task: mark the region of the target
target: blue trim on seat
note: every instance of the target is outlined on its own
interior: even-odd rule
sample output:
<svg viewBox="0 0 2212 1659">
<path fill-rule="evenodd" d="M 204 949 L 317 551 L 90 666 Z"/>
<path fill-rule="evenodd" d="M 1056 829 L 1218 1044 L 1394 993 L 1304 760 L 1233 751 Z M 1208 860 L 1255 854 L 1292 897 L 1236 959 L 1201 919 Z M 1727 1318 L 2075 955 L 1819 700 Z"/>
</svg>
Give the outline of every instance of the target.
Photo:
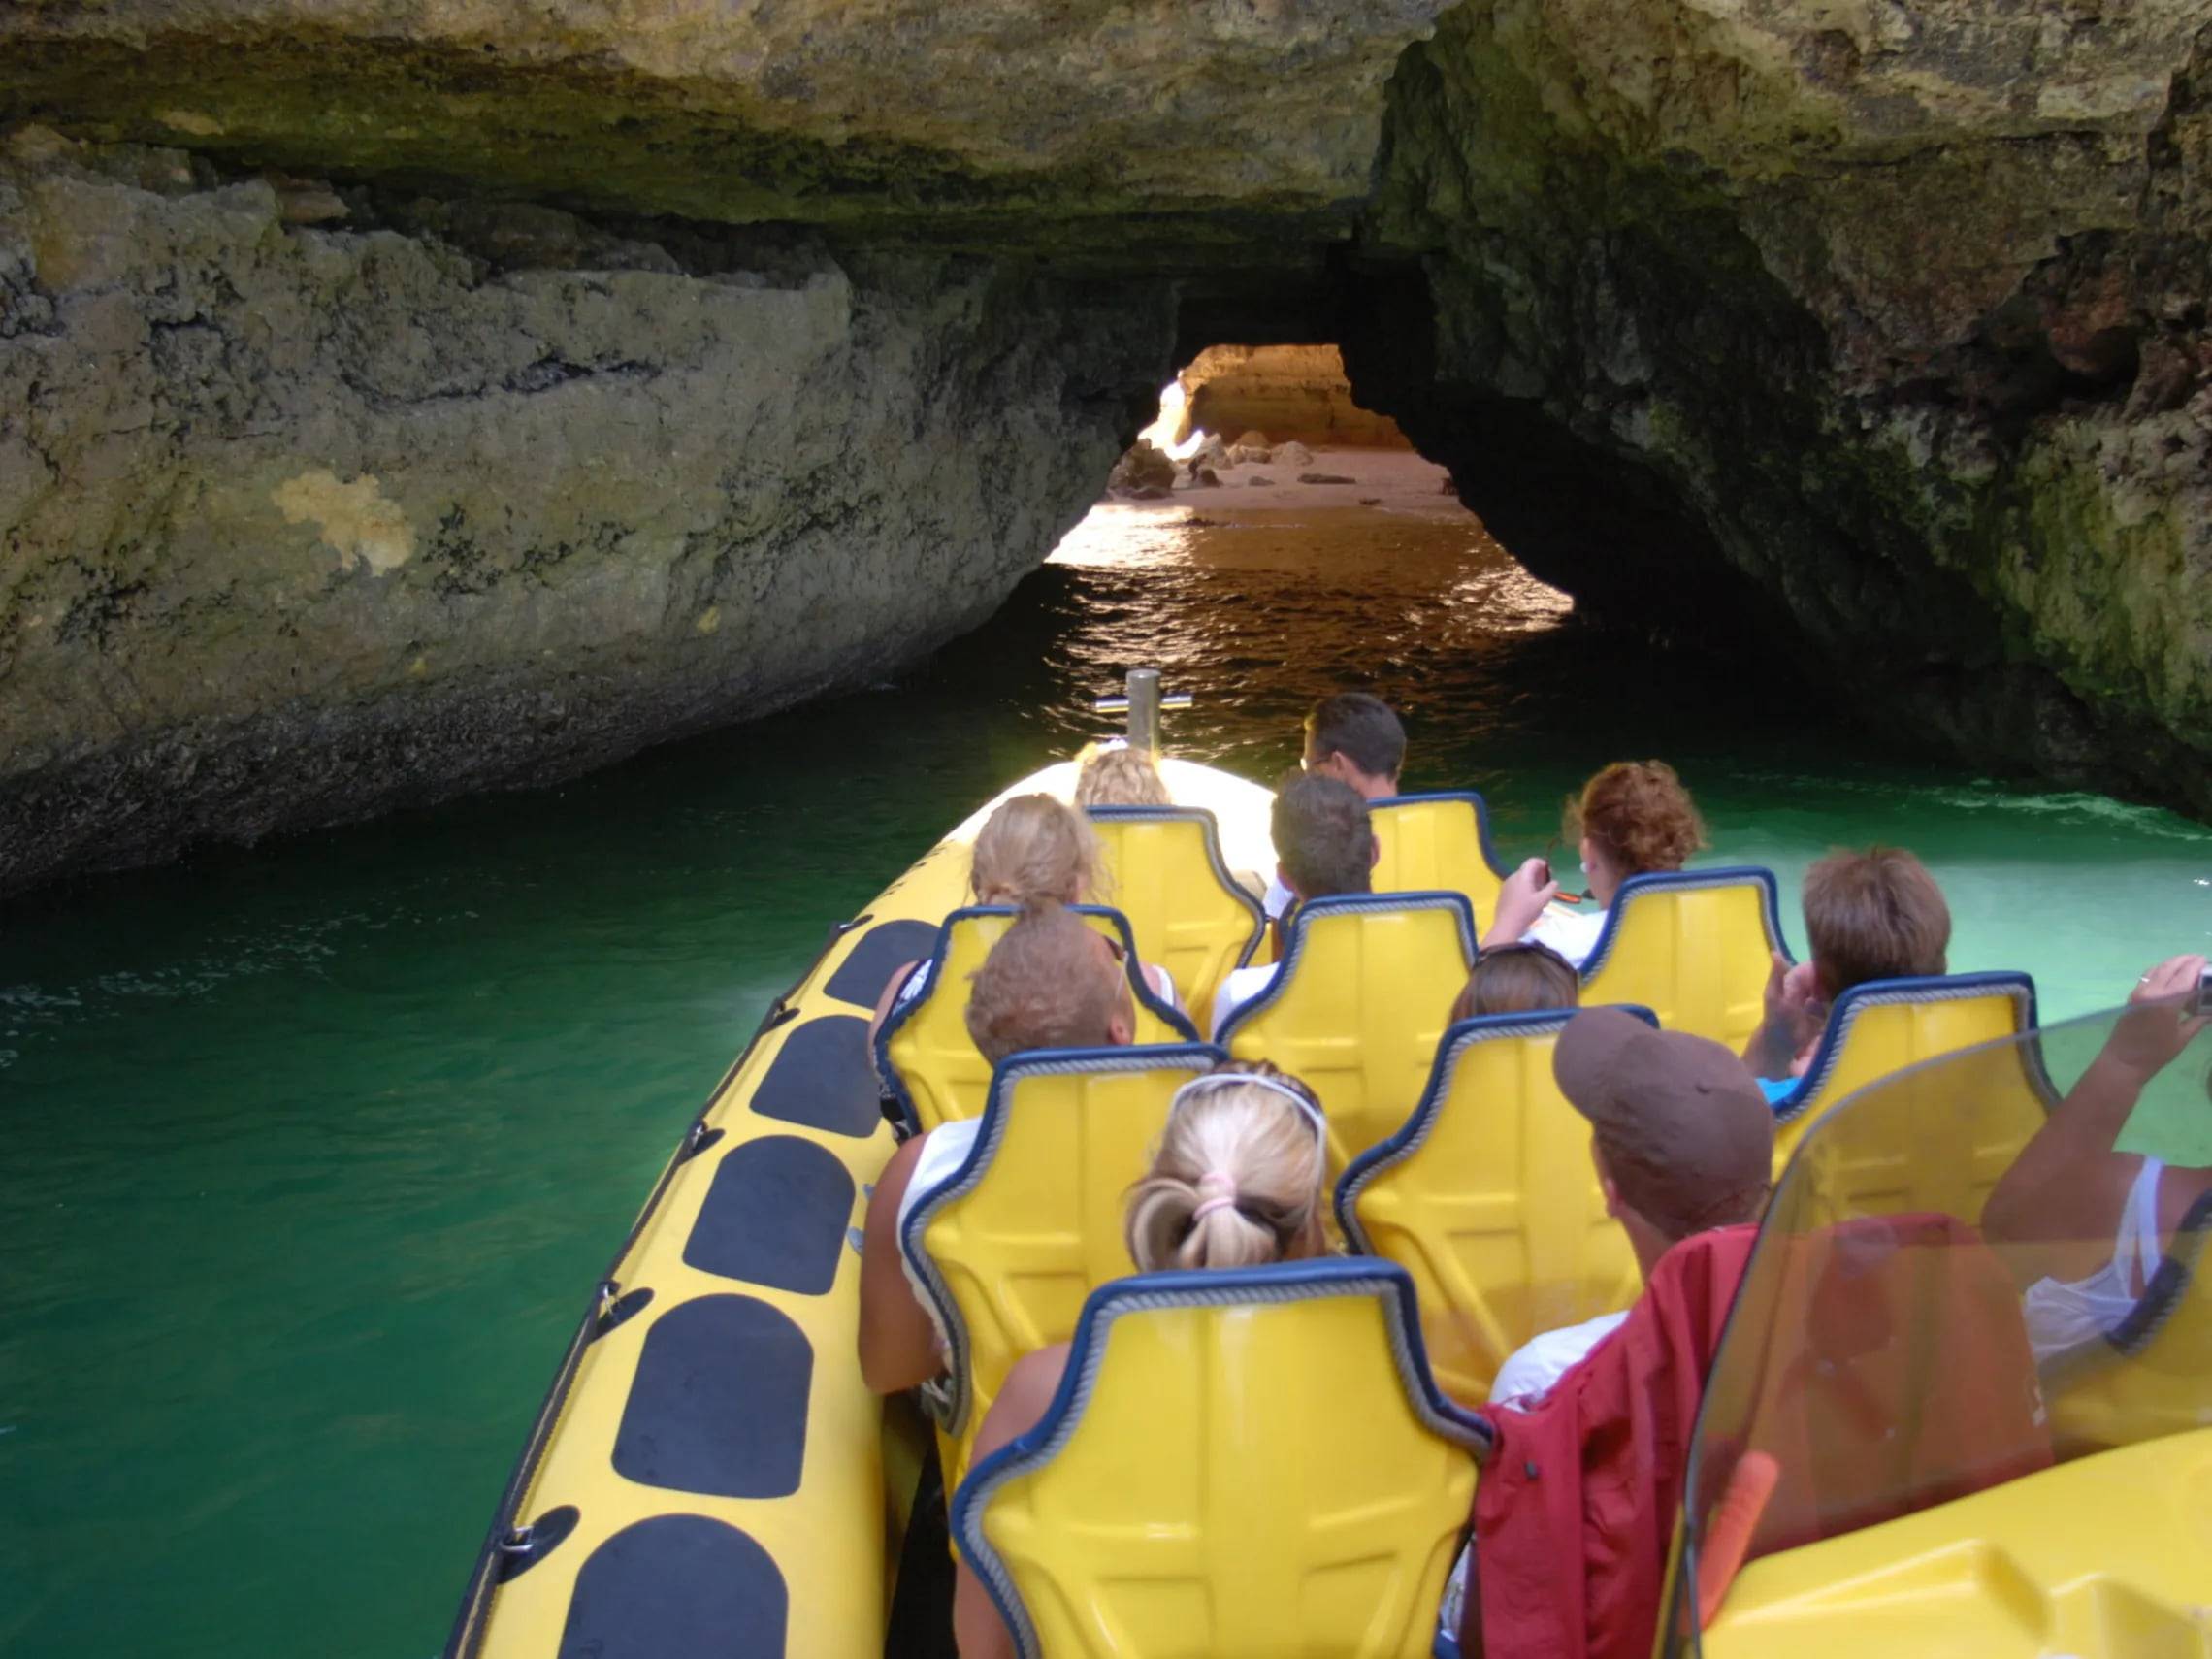
<svg viewBox="0 0 2212 1659">
<path fill-rule="evenodd" d="M 2034 1031 L 2038 1024 L 2035 988 L 2032 977 L 2024 972 L 1993 971 L 1951 975 L 1906 976 L 1864 982 L 1841 992 L 1833 1005 L 1810 1065 L 1792 1091 L 1773 1104 L 1777 1128 L 1793 1122 L 1808 1108 L 1839 1062 L 1850 1029 L 1865 1009 L 1903 1004 L 1932 1004 L 1968 998 L 2001 991 L 2013 994 L 2017 1009 L 2016 1033 Z M 2054 1101 L 2038 1059 L 2030 1072 L 2045 1094 L 2046 1107 Z"/>
<path fill-rule="evenodd" d="M 1175 1068 L 1200 1074 L 1226 1060 L 1224 1052 L 1207 1043 L 1169 1044 L 1027 1051 L 1005 1057 L 994 1069 L 976 1136 L 965 1158 L 939 1186 L 917 1198 L 898 1226 L 897 1247 L 923 1289 L 946 1341 L 948 1386 L 944 1398 L 943 1423 L 949 1432 L 961 1432 L 972 1401 L 969 1337 L 956 1299 L 922 1240 L 928 1224 L 950 1203 L 968 1194 L 982 1181 L 1001 1146 L 1014 1088 L 1026 1077 L 1079 1074 L 1099 1075 Z"/>
<path fill-rule="evenodd" d="M 1765 919 L 1773 945 L 1794 962 L 1780 917 L 1777 881 L 1773 871 L 1765 866 L 1734 865 L 1666 872 L 1648 872 L 1626 878 L 1616 891 L 1607 912 L 1606 921 L 1580 971 L 1584 984 L 1603 967 L 1613 947 L 1630 898 L 1648 891 L 1688 890 L 1749 883 L 1763 888 Z"/>
<path fill-rule="evenodd" d="M 1193 807 L 1123 806 L 1098 806 L 1084 809 L 1091 819 L 1110 822 L 1198 822 L 1204 830 L 1202 839 L 1210 871 L 1219 886 L 1241 904 L 1252 919 L 1252 931 L 1238 956 L 1235 966 L 1246 966 L 1265 934 L 1267 920 L 1263 904 L 1234 878 L 1221 852 L 1216 815 L 1209 809 Z"/>
<path fill-rule="evenodd" d="M 970 905 L 950 911 L 939 925 L 928 961 L 930 969 L 928 989 L 911 1000 L 895 1002 L 876 1033 L 874 1056 L 879 1079 L 890 1086 L 910 1133 L 920 1127 L 919 1115 L 908 1089 L 889 1057 L 890 1039 L 915 1013 L 943 988 L 943 961 L 949 950 L 953 926 L 961 920 L 992 916 L 1018 917 L 1020 907 Z M 1134 999 L 1140 1007 L 1161 1019 L 1182 1042 L 1199 1042 L 1201 1037 L 1189 1018 L 1158 1000 L 1146 981 L 1126 916 L 1108 906 L 1079 905 L 1067 907 L 1077 915 L 1111 917 L 1123 951 L 1124 966 Z"/>
<path fill-rule="evenodd" d="M 1405 803 L 1465 800 L 1473 804 L 1477 821 L 1481 855 L 1491 873 L 1502 880 L 1513 872 L 1500 862 L 1492 838 L 1486 798 L 1478 791 L 1459 790 L 1399 795 L 1377 798 L 1369 803 L 1370 812 Z"/>
<path fill-rule="evenodd" d="M 1411 891 L 1402 893 L 1339 895 L 1313 899 L 1294 907 L 1285 918 L 1285 948 L 1275 973 L 1261 992 L 1233 1010 L 1213 1040 L 1225 1047 L 1237 1030 L 1285 994 L 1306 947 L 1307 930 L 1312 919 L 1348 914 L 1366 914 L 1445 909 L 1456 912 L 1466 970 L 1470 972 L 1478 951 L 1473 907 L 1465 894 L 1441 891 Z"/>
<path fill-rule="evenodd" d="M 1451 1025 L 1440 1037 L 1430 1075 L 1417 1102 L 1404 1123 L 1388 1137 L 1353 1157 L 1340 1177 L 1333 1195 L 1334 1211 L 1349 1247 L 1356 1253 L 1376 1253 L 1355 1214 L 1356 1198 L 1376 1177 L 1409 1158 L 1427 1139 L 1448 1095 L 1458 1063 L 1468 1049 L 1484 1042 L 1558 1032 L 1579 1009 L 1567 1008 L 1474 1017 Z M 1617 1007 L 1658 1029 L 1658 1017 L 1646 1007 L 1615 1003 Z"/>
<path fill-rule="evenodd" d="M 1495 1446 L 1495 1430 L 1485 1416 L 1457 1407 L 1439 1390 L 1429 1369 L 1412 1280 L 1401 1267 L 1370 1257 L 1319 1259 L 1239 1269 L 1175 1271 L 1134 1276 L 1101 1286 L 1086 1299 L 1059 1383 L 1037 1424 L 978 1462 L 950 1500 L 951 1531 L 962 1554 L 986 1587 L 1024 1659 L 1043 1659 L 1038 1637 L 1005 1566 L 983 1533 L 982 1514 L 997 1488 L 1020 1474 L 1053 1460 L 1078 1426 L 1097 1381 L 1111 1325 L 1118 1317 L 1158 1309 L 1281 1303 L 1357 1294 L 1375 1295 L 1382 1305 L 1392 1354 L 1409 1405 L 1431 1431 L 1467 1448 L 1480 1466 Z"/>
</svg>

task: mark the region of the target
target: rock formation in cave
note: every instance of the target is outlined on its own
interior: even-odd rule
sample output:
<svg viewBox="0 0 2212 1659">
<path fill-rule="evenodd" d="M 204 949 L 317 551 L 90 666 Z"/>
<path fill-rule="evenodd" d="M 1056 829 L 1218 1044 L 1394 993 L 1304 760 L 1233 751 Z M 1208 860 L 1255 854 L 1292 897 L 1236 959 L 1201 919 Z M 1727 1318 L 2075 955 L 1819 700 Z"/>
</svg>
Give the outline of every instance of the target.
<svg viewBox="0 0 2212 1659">
<path fill-rule="evenodd" d="M 654 740 L 889 672 L 985 613 L 1090 500 L 1175 366 L 1211 344 L 1342 344 L 1359 406 L 1396 419 L 1517 554 L 1601 617 L 1760 631 L 1869 710 L 1897 712 L 1982 764 L 2030 766 L 2212 811 L 2212 589 L 2207 523 L 2206 84 L 2199 15 L 2171 1 L 1732 6 L 1581 0 L 1149 0 L 1078 21 L 1030 0 L 704 9 L 666 0 L 492 8 L 473 0 L 41 0 L 0 14 L 0 886 L 579 768 Z"/>
</svg>

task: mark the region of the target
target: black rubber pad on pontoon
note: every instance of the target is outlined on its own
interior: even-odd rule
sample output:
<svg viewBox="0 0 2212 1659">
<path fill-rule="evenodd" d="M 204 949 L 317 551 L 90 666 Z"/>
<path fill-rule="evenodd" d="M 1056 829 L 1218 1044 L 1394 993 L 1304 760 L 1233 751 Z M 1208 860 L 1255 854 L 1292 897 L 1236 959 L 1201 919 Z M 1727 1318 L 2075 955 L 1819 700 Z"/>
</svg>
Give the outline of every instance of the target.
<svg viewBox="0 0 2212 1659">
<path fill-rule="evenodd" d="M 788 1590 L 777 1564 L 756 1541 L 736 1527 L 699 1515 L 661 1515 L 633 1524 L 605 1540 L 580 1567 L 559 1647 L 559 1659 L 667 1659 L 673 1655 L 739 1654 L 771 1659 L 784 1653 L 788 1616 Z"/>
<path fill-rule="evenodd" d="M 805 1335 L 787 1316 L 764 1302 L 739 1295 L 708 1295 L 673 1306 L 649 1328 L 642 1348 L 611 1455 L 615 1470 L 629 1480 L 663 1488 L 733 1498 L 777 1498 L 797 1490 L 803 1461 L 813 1355 Z"/>
<path fill-rule="evenodd" d="M 872 1010 L 895 967 L 927 959 L 934 949 L 938 927 L 923 921 L 909 919 L 885 922 L 870 927 L 824 987 L 827 995 Z"/>
<path fill-rule="evenodd" d="M 793 1027 L 777 1057 L 754 1091 L 753 1110 L 762 1116 L 862 1138 L 872 1133 L 881 1122 L 880 1087 L 866 1050 L 866 1020 L 856 1016 L 826 1015 Z"/>
<path fill-rule="evenodd" d="M 688 1267 L 797 1294 L 817 1295 L 829 1291 L 834 1281 L 846 1229 L 851 1223 L 856 1186 L 846 1166 L 824 1146 L 795 1136 L 774 1135 L 738 1145 L 722 1158 L 682 1255 Z"/>
</svg>

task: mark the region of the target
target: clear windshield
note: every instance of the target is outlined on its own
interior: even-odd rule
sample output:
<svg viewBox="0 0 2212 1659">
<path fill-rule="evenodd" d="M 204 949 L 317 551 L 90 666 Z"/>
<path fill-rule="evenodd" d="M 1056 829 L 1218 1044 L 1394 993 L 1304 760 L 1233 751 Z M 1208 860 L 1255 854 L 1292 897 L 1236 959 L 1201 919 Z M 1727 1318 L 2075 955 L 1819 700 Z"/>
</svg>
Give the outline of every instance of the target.
<svg viewBox="0 0 2212 1659">
<path fill-rule="evenodd" d="M 2099 1016 L 1959 1053 L 1898 1073 L 1842 1101 L 1812 1128 L 1779 1183 L 1707 1386 L 1685 1484 L 1680 1566 L 1667 1621 L 1669 1653 L 1698 1652 L 1695 1582 L 1725 1583 L 1738 1547 L 1747 1561 L 1872 1526 L 2112 1448 L 2212 1425 L 2212 1286 L 2193 1271 L 2212 1215 L 2212 1040 L 2177 1002 Z M 2143 1153 L 2169 1166 L 2147 1180 Z"/>
</svg>

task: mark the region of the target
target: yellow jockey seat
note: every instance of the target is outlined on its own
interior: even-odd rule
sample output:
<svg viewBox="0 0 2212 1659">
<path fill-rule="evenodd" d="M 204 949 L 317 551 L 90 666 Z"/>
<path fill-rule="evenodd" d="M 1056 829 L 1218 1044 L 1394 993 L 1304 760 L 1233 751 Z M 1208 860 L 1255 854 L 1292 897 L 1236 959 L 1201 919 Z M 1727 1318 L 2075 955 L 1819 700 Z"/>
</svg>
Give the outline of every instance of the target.
<svg viewBox="0 0 2212 1659">
<path fill-rule="evenodd" d="M 1190 1009 L 1208 1010 L 1220 980 L 1232 969 L 1247 963 L 1265 933 L 1266 919 L 1259 900 L 1234 880 L 1222 857 L 1214 814 L 1197 808 L 1128 806 L 1090 808 L 1089 817 L 1103 848 L 1109 894 L 1116 908 L 1128 918 L 1140 956 L 1166 968 Z"/>
<path fill-rule="evenodd" d="M 1838 997 L 1814 1063 L 1792 1095 L 1777 1104 L 1777 1171 L 1793 1158 L 1809 1162 L 1805 1201 L 1831 1219 L 1939 1211 L 1972 1221 L 2059 1098 L 2043 1066 L 2033 983 L 2025 974 L 1992 973 L 1866 983 Z M 1820 1120 L 1848 1114 L 1847 1133 L 1812 1133 Z M 1854 1079 L 1829 1076 L 1859 1065 L 1863 1043 L 1866 1068 Z"/>
<path fill-rule="evenodd" d="M 992 1072 L 967 1031 L 965 1013 L 970 980 L 1020 913 L 1011 906 L 972 906 L 952 911 L 938 928 L 924 989 L 911 998 L 900 995 L 877 1033 L 877 1065 L 909 1126 L 927 1131 L 943 1122 L 980 1116 Z M 1147 984 L 1127 921 L 1117 911 L 1099 906 L 1075 906 L 1074 911 L 1122 949 L 1136 1008 L 1134 1042 L 1143 1044 L 1195 1041 L 1198 1035 L 1184 1016 L 1160 1001 Z"/>
<path fill-rule="evenodd" d="M 1811 1124 L 1831 1106 L 1869 1084 L 1934 1057 L 2029 1031 L 2037 1025 L 2033 980 L 2024 973 L 1989 972 L 1870 981 L 1849 989 L 1837 998 L 1810 1066 L 1790 1093 L 1773 1101 L 1776 1123 L 1774 1168 L 1777 1176 Z M 2022 1071 L 2022 1083 L 2035 1094 L 2038 1113 L 2048 1107 L 2048 1084 Z M 1938 1208 L 1925 1192 L 1911 1208 Z"/>
<path fill-rule="evenodd" d="M 1331 1170 L 1341 1170 L 1353 1156 L 1396 1130 L 1421 1093 L 1453 1001 L 1471 970 L 1475 953 L 1474 914 L 1463 894 L 1336 895 L 1300 905 L 1287 918 L 1284 959 L 1263 990 L 1228 1015 L 1215 1038 L 1235 1059 L 1267 1059 L 1314 1089 L 1328 1118 Z"/>
<path fill-rule="evenodd" d="M 1487 1426 L 1443 1400 L 1426 1372 L 1411 1283 L 1397 1267 L 1367 1259 L 1327 1259 L 1249 1269 L 1166 1273 L 1125 1279 L 1096 1290 L 1083 1311 L 1060 1387 L 1038 1425 L 980 1462 L 953 1500 L 952 1526 L 960 1551 L 989 1590 L 1025 1659 L 1215 1659 L 1226 1655 L 1415 1659 L 1431 1651 L 1440 1591 L 1465 1531 Z"/>
<path fill-rule="evenodd" d="M 946 1341 L 948 1382 L 939 1417 L 948 1441 L 944 1477 L 950 1490 L 965 1468 L 976 1431 L 1014 1362 L 1027 1351 L 1070 1338 L 1090 1291 L 1130 1272 L 1122 1226 L 1126 1192 L 1144 1174 L 1176 1090 L 1224 1058 L 1208 1045 L 1175 1045 L 1029 1052 L 1000 1062 L 967 1156 L 940 1185 L 918 1198 L 900 1224 L 899 1247 Z"/>
<path fill-rule="evenodd" d="M 2090 1451 L 2212 1426 L 2212 1283 L 2207 1282 L 2204 1255 L 2212 1231 L 2212 1192 L 2194 1201 L 2131 1312 L 2113 1329 L 2046 1359 L 2040 1367 L 2043 1395 L 2050 1408 L 2054 1437 L 2064 1452 Z"/>
<path fill-rule="evenodd" d="M 1740 1053 L 1762 1023 L 1773 951 L 1788 952 L 1779 921 L 1775 877 L 1762 866 L 1734 866 L 1689 871 L 1649 873 L 1629 877 L 1617 890 L 1597 941 L 1582 966 L 1582 1004 L 1625 1004 L 1651 1008 L 1664 1028 L 1707 1036 Z"/>
<path fill-rule="evenodd" d="M 1480 1017 L 1451 1025 L 1440 1043 L 1427 1089 L 1398 1132 L 1355 1158 L 1337 1184 L 1335 1203 L 1340 1225 L 1351 1251 L 1384 1257 L 1408 1269 L 1418 1294 L 1425 1343 L 1439 1384 L 1465 1405 L 1481 1405 L 1504 1359 L 1534 1335 L 1630 1307 L 1642 1289 L 1641 1274 L 1627 1235 L 1607 1211 L 1590 1153 L 1589 1123 L 1562 1097 L 1552 1075 L 1552 1051 L 1574 1009 Z"/>
<path fill-rule="evenodd" d="M 1486 804 L 1480 793 L 1465 791 L 1386 797 L 1370 802 L 1371 822 L 1380 852 L 1372 882 L 1374 892 L 1448 891 L 1465 894 L 1479 918 L 1495 918 L 1498 894 L 1507 871 L 1500 866 L 1491 839 Z"/>
</svg>

